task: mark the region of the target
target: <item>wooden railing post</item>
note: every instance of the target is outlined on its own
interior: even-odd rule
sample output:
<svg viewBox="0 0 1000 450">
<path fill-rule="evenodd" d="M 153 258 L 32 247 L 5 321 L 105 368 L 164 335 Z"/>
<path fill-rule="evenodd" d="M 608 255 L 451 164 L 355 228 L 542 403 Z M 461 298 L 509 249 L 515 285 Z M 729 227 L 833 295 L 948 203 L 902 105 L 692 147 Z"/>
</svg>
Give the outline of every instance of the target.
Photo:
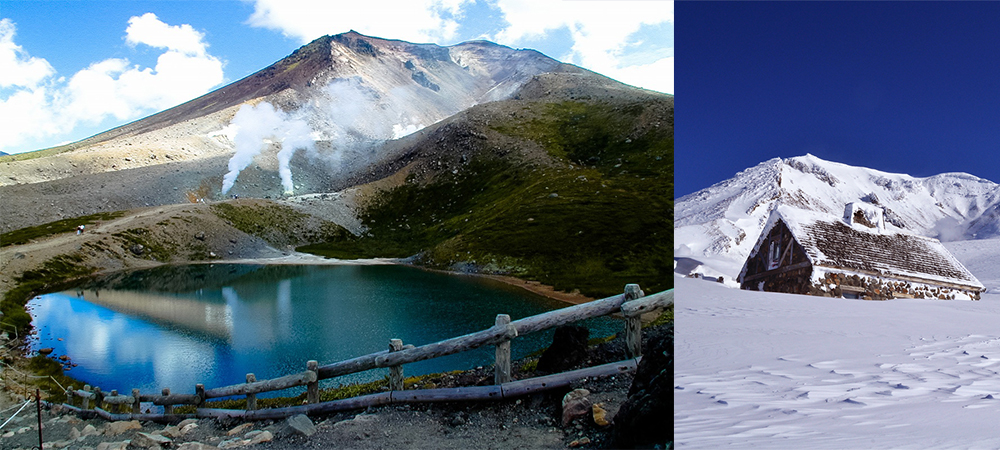
<svg viewBox="0 0 1000 450">
<path fill-rule="evenodd" d="M 627 354 L 629 358 L 635 358 L 641 356 L 641 321 L 639 315 L 632 316 L 626 315 L 625 320 L 625 334 Z M 629 284 L 625 286 L 624 295 L 624 303 L 645 296 L 638 284 Z"/>
<path fill-rule="evenodd" d="M 389 386 L 390 390 L 404 390 L 403 375 L 403 369 L 401 365 L 390 366 Z M 403 342 L 399 339 L 390 339 L 389 351 L 392 352 L 401 351 L 403 348 Z"/>
<path fill-rule="evenodd" d="M 163 405 L 164 410 L 164 414 L 172 414 L 173 412 L 173 405 Z M 163 388 L 161 392 L 162 396 L 166 397 L 170 395 L 170 389 L 168 388 Z"/>
<path fill-rule="evenodd" d="M 309 382 L 307 385 L 307 400 L 309 404 L 314 404 L 319 403 L 318 373 L 318 361 L 314 360 L 308 360 L 307 363 L 307 370 L 316 373 L 317 377 L 316 378 L 317 381 Z"/>
<path fill-rule="evenodd" d="M 102 408 L 105 406 L 102 404 L 104 395 L 99 387 L 95 386 L 94 389 L 95 396 L 94 397 L 94 405 L 93 403 L 94 408 Z"/>
<path fill-rule="evenodd" d="M 247 401 L 247 411 L 257 410 L 256 393 L 249 393 L 246 395 Z M 257 381 L 254 373 L 248 373 L 246 376 L 246 382 L 249 384 Z"/>
<path fill-rule="evenodd" d="M 90 407 L 90 398 L 89 394 L 84 396 L 80 396 L 82 397 L 81 408 L 83 410 L 88 410 Z M 91 392 L 91 385 L 84 385 L 83 391 L 88 394 Z"/>
<path fill-rule="evenodd" d="M 511 381 L 511 340 L 504 340 L 496 345 L 495 358 L 495 377 L 494 384 L 498 385 Z M 498 327 L 506 327 L 511 321 L 510 316 L 506 314 L 497 314 L 495 324 Z"/>
<path fill-rule="evenodd" d="M 195 406 L 200 406 L 205 403 L 206 398 L 204 384 L 196 384 L 195 388 L 195 392 L 198 397 L 199 397 L 198 405 Z"/>
<path fill-rule="evenodd" d="M 137 414 L 141 413 L 140 389 L 136 388 L 133 388 L 132 391 L 133 400 L 132 409 L 133 414 Z"/>
</svg>

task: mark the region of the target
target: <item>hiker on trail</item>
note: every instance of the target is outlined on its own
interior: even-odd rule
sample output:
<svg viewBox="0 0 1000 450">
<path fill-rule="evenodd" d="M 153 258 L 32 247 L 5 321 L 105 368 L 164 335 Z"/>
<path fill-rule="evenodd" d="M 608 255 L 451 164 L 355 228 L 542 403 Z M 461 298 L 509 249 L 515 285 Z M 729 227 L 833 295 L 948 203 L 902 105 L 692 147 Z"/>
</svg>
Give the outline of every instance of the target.
<svg viewBox="0 0 1000 450">
<path fill-rule="evenodd" d="M 79 225 L 77 228 L 77 233 L 75 234 L 79 235 L 84 231 L 85 225 Z"/>
</svg>

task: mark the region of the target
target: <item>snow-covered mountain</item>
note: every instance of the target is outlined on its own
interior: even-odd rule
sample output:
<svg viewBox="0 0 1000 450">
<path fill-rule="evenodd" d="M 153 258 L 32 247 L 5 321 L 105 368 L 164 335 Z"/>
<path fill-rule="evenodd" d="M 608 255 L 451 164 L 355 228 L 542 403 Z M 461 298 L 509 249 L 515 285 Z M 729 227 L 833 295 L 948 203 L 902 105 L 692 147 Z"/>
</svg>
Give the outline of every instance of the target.
<svg viewBox="0 0 1000 450">
<path fill-rule="evenodd" d="M 753 247 L 771 211 L 780 204 L 842 216 L 847 203 L 862 201 L 884 208 L 887 227 L 947 241 L 1000 237 L 1000 185 L 965 173 L 945 173 L 925 178 L 917 178 L 904 174 L 895 174 L 828 161 L 808 155 L 785 159 L 775 158 L 738 173 L 734 177 L 697 192 L 682 197 L 675 202 L 675 257 L 706 258 L 742 263 Z"/>
</svg>

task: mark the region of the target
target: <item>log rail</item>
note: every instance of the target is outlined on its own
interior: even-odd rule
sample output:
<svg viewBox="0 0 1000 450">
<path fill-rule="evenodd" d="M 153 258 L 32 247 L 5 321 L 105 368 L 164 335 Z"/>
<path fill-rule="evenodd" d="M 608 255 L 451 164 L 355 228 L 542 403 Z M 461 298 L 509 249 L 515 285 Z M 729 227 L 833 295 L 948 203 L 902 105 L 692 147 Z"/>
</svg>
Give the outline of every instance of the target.
<svg viewBox="0 0 1000 450">
<path fill-rule="evenodd" d="M 66 391 L 68 409 L 86 417 L 99 417 L 109 420 L 149 420 L 161 422 L 172 422 L 194 417 L 237 418 L 248 420 L 278 419 L 297 414 L 323 414 L 385 404 L 454 401 L 498 400 L 566 386 L 577 379 L 634 372 L 641 357 L 641 336 L 640 315 L 667 307 L 673 303 L 673 289 L 647 296 L 634 284 L 629 284 L 621 294 L 512 321 L 507 314 L 499 314 L 493 326 L 484 330 L 421 346 L 405 345 L 398 339 L 391 339 L 387 350 L 321 366 L 314 359 L 307 362 L 305 371 L 271 379 L 257 381 L 253 373 L 247 374 L 246 383 L 207 389 L 201 384 L 195 385 L 195 394 L 172 394 L 167 387 L 159 395 L 141 394 L 139 389 L 132 389 L 130 395 L 120 394 L 116 389 L 105 395 L 98 387 Z M 625 337 L 629 360 L 520 380 L 511 381 L 510 352 L 511 341 L 520 336 L 583 320 L 619 313 L 625 318 Z M 496 346 L 494 385 L 435 389 L 403 390 L 403 365 L 475 349 L 487 345 Z M 388 368 L 390 373 L 390 391 L 326 402 L 319 402 L 318 381 L 378 368 Z M 256 394 L 282 390 L 299 386 L 307 386 L 306 405 L 257 410 Z M 207 399 L 246 396 L 247 410 L 204 408 Z M 164 413 L 141 413 L 142 401 L 163 407 Z M 195 414 L 173 414 L 175 405 L 195 405 Z M 79 398 L 79 406 L 74 405 L 74 398 Z"/>
</svg>

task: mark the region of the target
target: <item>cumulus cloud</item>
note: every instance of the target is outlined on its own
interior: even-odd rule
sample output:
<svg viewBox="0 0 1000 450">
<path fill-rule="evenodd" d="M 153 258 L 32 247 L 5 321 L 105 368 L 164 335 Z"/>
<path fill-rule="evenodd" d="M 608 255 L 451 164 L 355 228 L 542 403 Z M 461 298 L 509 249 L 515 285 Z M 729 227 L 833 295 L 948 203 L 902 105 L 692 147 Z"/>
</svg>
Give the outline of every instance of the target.
<svg viewBox="0 0 1000 450">
<path fill-rule="evenodd" d="M 45 79 L 51 76 L 55 71 L 46 60 L 30 56 L 19 46 L 14 43 L 16 28 L 11 19 L 0 19 L 0 89 L 14 87 L 34 88 Z"/>
<path fill-rule="evenodd" d="M 0 21 L 0 90 L 0 142 L 0 150 L 31 150 L 18 147 L 34 140 L 63 139 L 81 124 L 96 124 L 110 117 L 121 121 L 135 119 L 149 113 L 171 107 L 205 93 L 224 81 L 223 62 L 208 53 L 203 34 L 188 25 L 172 26 L 162 22 L 152 13 L 130 18 L 124 39 L 131 46 L 145 45 L 166 50 L 157 57 L 156 67 L 141 67 L 121 58 L 112 58 L 96 62 L 67 78 L 58 76 L 46 59 L 31 56 L 13 42 L 15 25 L 7 19 Z"/>
<path fill-rule="evenodd" d="M 154 13 L 147 13 L 143 15 L 131 17 L 128 22 L 129 26 L 126 30 L 126 42 L 133 46 L 143 44 L 158 48 L 164 48 L 192 55 L 204 55 L 207 45 L 203 42 L 204 34 L 194 29 L 189 25 L 171 26 L 160 21 Z"/>
<path fill-rule="evenodd" d="M 323 35 L 339 33 L 353 29 L 368 35 L 418 42 L 450 42 L 455 36 L 458 26 L 457 17 L 461 17 L 461 8 L 468 0 L 414 0 L 401 2 L 394 0 L 369 0 L 357 2 L 317 2 L 313 0 L 255 0 L 254 11 L 248 21 L 249 25 L 276 30 L 305 44 Z"/>
<path fill-rule="evenodd" d="M 663 56 L 637 63 L 630 57 L 630 64 L 623 64 L 622 59 L 629 46 L 629 38 L 643 27 L 673 22 L 673 2 L 647 1 L 615 1 L 539 2 L 532 0 L 497 0 L 497 6 L 503 13 L 508 25 L 494 37 L 499 42 L 511 45 L 543 37 L 546 33 L 563 29 L 568 30 L 573 41 L 571 54 L 567 55 L 552 55 L 627 83 L 664 92 L 673 93 L 673 56 Z"/>
</svg>

